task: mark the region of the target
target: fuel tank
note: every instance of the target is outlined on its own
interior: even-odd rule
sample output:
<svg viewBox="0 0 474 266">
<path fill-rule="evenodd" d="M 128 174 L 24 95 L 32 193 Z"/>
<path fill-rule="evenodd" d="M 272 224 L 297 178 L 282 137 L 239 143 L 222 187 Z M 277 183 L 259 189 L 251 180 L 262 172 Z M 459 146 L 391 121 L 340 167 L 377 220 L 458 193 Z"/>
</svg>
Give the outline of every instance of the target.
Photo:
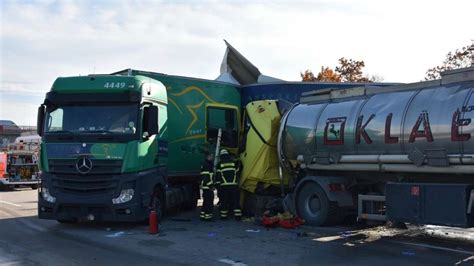
<svg viewBox="0 0 474 266">
<path fill-rule="evenodd" d="M 309 93 L 283 117 L 279 134 L 279 158 L 289 168 L 303 163 L 306 167 L 325 170 L 358 171 L 419 172 L 474 174 L 474 143 L 473 139 L 474 125 L 472 121 L 474 117 L 474 67 L 463 71 L 454 72 L 440 80 L 374 89 L 365 87 L 337 90 L 318 91 L 313 94 Z"/>
</svg>

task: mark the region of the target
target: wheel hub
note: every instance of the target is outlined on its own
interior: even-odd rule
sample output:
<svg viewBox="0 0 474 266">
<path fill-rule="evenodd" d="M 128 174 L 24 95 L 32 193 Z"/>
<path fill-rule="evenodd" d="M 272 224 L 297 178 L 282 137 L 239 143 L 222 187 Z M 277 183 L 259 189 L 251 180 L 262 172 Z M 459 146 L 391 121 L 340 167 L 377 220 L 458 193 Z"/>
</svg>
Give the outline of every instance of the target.
<svg viewBox="0 0 474 266">
<path fill-rule="evenodd" d="M 316 194 L 313 194 L 312 196 L 308 198 L 306 206 L 307 212 L 309 214 L 314 217 L 318 215 L 321 210 L 321 202 L 319 198 Z"/>
</svg>

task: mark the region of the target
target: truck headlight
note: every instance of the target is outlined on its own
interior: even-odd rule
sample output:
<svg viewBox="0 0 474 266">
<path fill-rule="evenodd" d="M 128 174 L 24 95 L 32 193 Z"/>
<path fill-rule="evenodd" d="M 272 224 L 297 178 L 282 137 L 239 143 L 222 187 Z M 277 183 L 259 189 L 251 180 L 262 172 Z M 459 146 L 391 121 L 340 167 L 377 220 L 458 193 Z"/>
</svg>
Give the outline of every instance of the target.
<svg viewBox="0 0 474 266">
<path fill-rule="evenodd" d="M 44 200 L 48 202 L 53 203 L 56 201 L 56 198 L 52 196 L 49 192 L 48 188 L 42 188 L 41 194 Z"/>
<path fill-rule="evenodd" d="M 134 193 L 134 189 L 123 189 L 118 197 L 112 199 L 113 204 L 119 204 L 127 202 L 131 200 L 132 200 Z"/>
</svg>

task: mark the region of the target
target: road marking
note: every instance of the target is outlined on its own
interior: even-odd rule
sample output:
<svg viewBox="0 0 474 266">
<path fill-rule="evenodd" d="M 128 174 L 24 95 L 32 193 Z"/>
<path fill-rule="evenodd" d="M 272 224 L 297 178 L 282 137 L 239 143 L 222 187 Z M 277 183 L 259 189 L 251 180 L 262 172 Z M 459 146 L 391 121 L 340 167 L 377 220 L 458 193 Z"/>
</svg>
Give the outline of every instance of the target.
<svg viewBox="0 0 474 266">
<path fill-rule="evenodd" d="M 470 256 L 472 257 L 469 257 L 465 259 L 459 261 L 454 265 L 459 265 L 465 263 L 463 262 L 467 262 L 471 260 L 474 260 L 474 256 Z"/>
<path fill-rule="evenodd" d="M 245 266 L 248 265 L 240 262 L 238 262 L 228 259 L 220 259 L 217 261 L 227 264 L 237 266 Z"/>
<path fill-rule="evenodd" d="M 17 204 L 5 201 L 0 200 L 0 204 L 1 203 L 17 207 L 22 207 L 22 206 Z"/>
<path fill-rule="evenodd" d="M 413 243 L 400 241 L 393 241 L 389 240 L 388 242 L 396 243 L 401 244 L 410 245 L 414 246 L 427 248 L 454 252 L 469 255 L 474 255 L 474 252 L 462 250 L 455 249 L 436 246 L 428 244 Z"/>
</svg>

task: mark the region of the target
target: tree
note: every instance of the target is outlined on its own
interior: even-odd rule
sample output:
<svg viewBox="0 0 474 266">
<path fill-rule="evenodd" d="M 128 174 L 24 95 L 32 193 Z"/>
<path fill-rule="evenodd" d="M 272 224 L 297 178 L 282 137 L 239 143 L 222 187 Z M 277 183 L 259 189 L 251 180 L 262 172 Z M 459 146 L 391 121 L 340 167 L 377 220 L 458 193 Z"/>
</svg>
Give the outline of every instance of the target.
<svg viewBox="0 0 474 266">
<path fill-rule="evenodd" d="M 339 62 L 340 66 L 336 66 L 335 71 L 340 74 L 342 82 L 370 82 L 369 78 L 363 76 L 363 72 L 362 70 L 365 66 L 365 65 L 364 61 L 358 61 L 351 59 L 345 59 L 344 57 L 339 59 Z"/>
<path fill-rule="evenodd" d="M 335 67 L 335 70 L 328 67 L 321 67 L 321 71 L 315 76 L 311 70 L 307 70 L 303 73 L 300 73 L 303 81 L 313 81 L 336 82 L 367 82 L 382 81 L 383 79 L 381 76 L 375 75 L 369 78 L 369 76 L 363 74 L 363 69 L 365 65 L 364 61 L 358 61 L 351 59 L 347 59 L 343 57 L 339 59 L 339 65 Z"/>
<path fill-rule="evenodd" d="M 307 71 L 306 69 L 304 73 L 300 73 L 300 75 L 302 79 L 302 81 L 307 82 L 312 82 L 317 81 L 317 80 L 312 71 L 308 69 Z"/>
<path fill-rule="evenodd" d="M 321 71 L 318 74 L 316 79 L 319 81 L 328 82 L 341 82 L 341 76 L 338 74 L 333 70 L 328 67 L 321 67 Z"/>
<path fill-rule="evenodd" d="M 441 72 L 471 66 L 474 62 L 472 62 L 473 55 L 474 51 L 474 44 L 470 46 L 461 47 L 463 48 L 448 52 L 445 59 L 442 64 L 429 69 L 426 73 L 425 80 L 432 80 L 441 78 Z"/>
</svg>

